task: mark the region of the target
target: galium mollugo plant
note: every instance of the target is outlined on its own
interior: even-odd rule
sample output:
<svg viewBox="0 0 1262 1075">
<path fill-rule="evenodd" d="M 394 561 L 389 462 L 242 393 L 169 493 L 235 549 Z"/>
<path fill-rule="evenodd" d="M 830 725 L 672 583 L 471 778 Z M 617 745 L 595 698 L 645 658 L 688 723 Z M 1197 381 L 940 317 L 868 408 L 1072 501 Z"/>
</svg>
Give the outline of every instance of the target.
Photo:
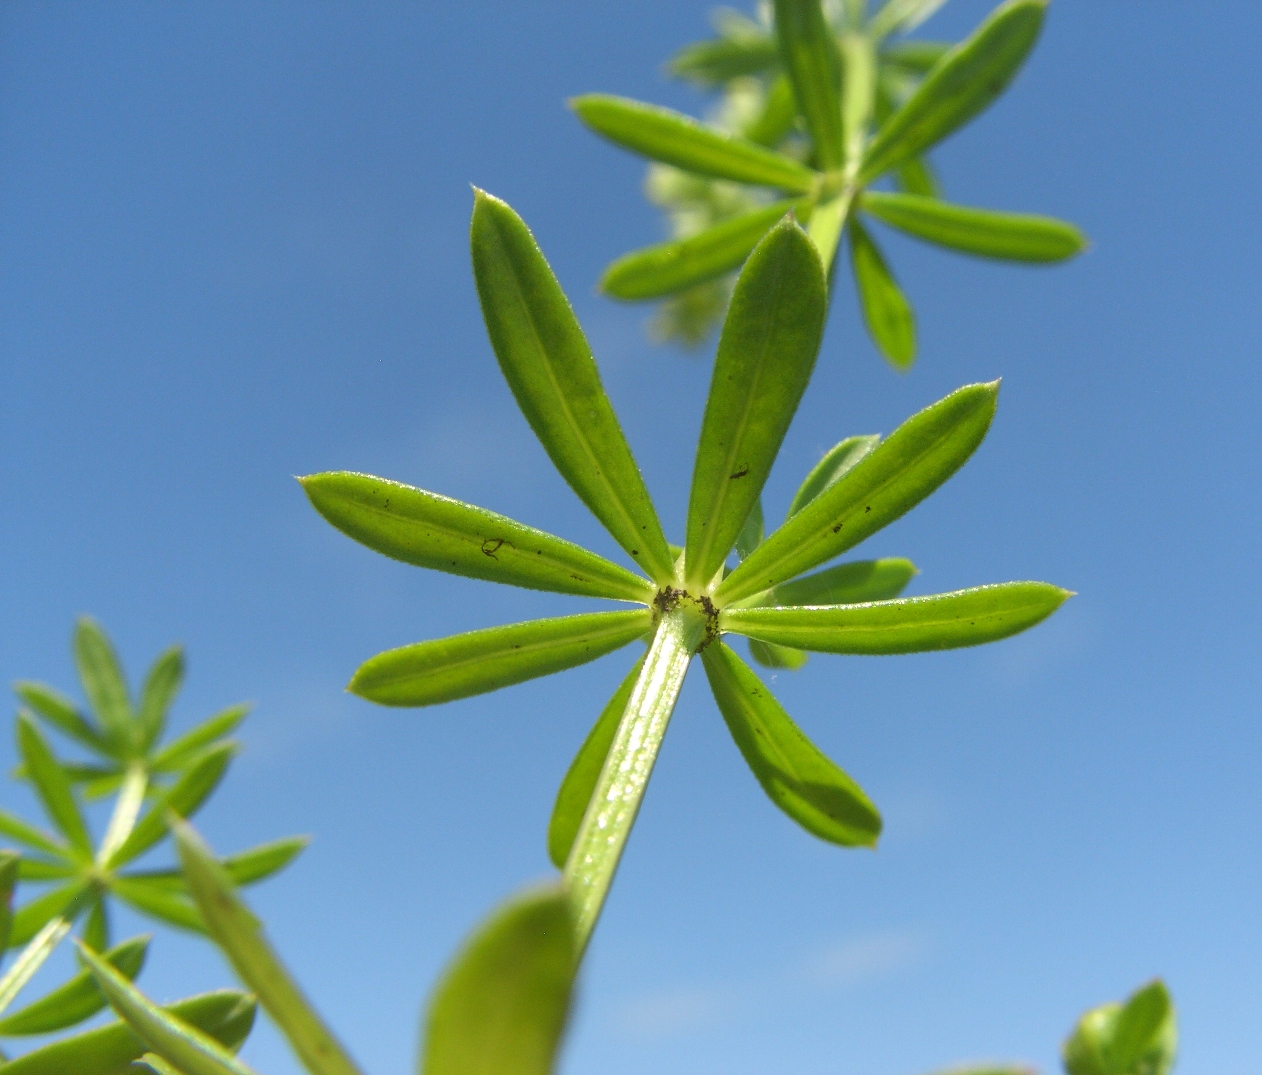
<svg viewBox="0 0 1262 1075">
<path fill-rule="evenodd" d="M 686 671 L 699 654 L 720 710 L 753 773 L 776 804 L 814 835 L 844 846 L 874 845 L 881 827 L 877 810 L 855 782 L 808 741 L 757 676 L 723 640 L 737 633 L 764 644 L 825 653 L 894 654 L 968 646 L 1014 635 L 1049 616 L 1069 594 L 1043 582 L 1017 582 L 902 600 L 870 600 L 863 583 L 881 570 L 872 564 L 808 575 L 908 511 L 955 472 L 982 441 L 994 413 L 998 384 L 967 385 L 909 420 L 885 440 L 850 448 L 810 479 L 791 518 L 764 540 L 747 539 L 745 559 L 729 573 L 726 562 L 749 520 L 815 364 L 827 310 L 827 283 L 817 248 L 789 216 L 762 237 L 740 274 L 722 333 L 694 465 L 683 550 L 672 551 L 602 384 L 595 361 L 566 297 L 524 222 L 503 202 L 478 191 L 470 230 L 475 279 L 491 344 L 518 405 L 556 467 L 641 571 L 638 575 L 593 552 L 481 508 L 377 477 L 338 471 L 300 479 L 313 505 L 335 527 L 376 551 L 419 566 L 502 583 L 624 602 L 638 607 L 520 623 L 400 647 L 370 659 L 354 674 L 349 690 L 386 706 L 424 706 L 474 695 L 573 667 L 640 640 L 648 643 L 589 736 L 562 786 L 550 828 L 549 847 L 575 902 L 580 952 L 595 924 L 636 814 Z"/>
<path fill-rule="evenodd" d="M 830 273 L 841 235 L 848 232 L 850 260 L 866 327 L 885 358 L 899 369 L 911 366 L 917 350 L 914 314 L 867 223 L 870 217 L 921 240 L 975 256 L 1036 263 L 1065 260 L 1082 250 L 1085 240 L 1076 227 L 1051 218 L 957 206 L 940 200 L 923 155 L 994 102 L 1015 76 L 1037 40 L 1048 0 L 1007 0 L 964 42 L 944 51 L 934 43 L 889 44 L 890 35 L 913 27 L 941 3 L 891 0 L 869 17 L 864 3 L 822 4 L 820 0 L 774 0 L 774 28 L 726 16 L 721 39 L 685 50 L 673 66 L 680 73 L 729 87 L 737 77 L 747 80 L 730 90 L 724 111 L 728 130 L 708 126 L 672 110 L 604 94 L 583 95 L 570 103 L 584 124 L 618 145 L 677 171 L 650 177 L 649 194 L 666 207 L 678 232 L 672 241 L 627 254 L 610 265 L 599 283 L 604 292 L 624 300 L 676 299 L 659 321 L 659 334 L 697 342 L 720 310 L 728 288 L 721 280 L 740 266 L 764 234 L 790 209 L 803 219 Z M 898 177 L 900 191 L 874 189 L 890 176 Z M 751 92 L 748 76 L 756 76 L 753 107 L 740 104 Z"/>
<path fill-rule="evenodd" d="M 83 941 L 126 977 L 134 977 L 143 965 L 149 938 L 133 938 L 111 947 L 109 901 L 116 898 L 161 923 L 204 934 L 206 928 L 178 869 L 134 869 L 135 862 L 167 837 L 169 817 L 195 815 L 219 785 L 238 747 L 228 736 L 247 715 L 249 706 L 232 706 L 164 745 L 168 714 L 183 679 L 183 653 L 173 646 L 155 660 L 137 700 L 133 700 L 113 646 L 99 625 L 85 616 L 76 625 L 72 648 L 88 707 L 87 713 L 55 688 L 26 680 L 14 686 L 22 705 L 15 720 L 20 763 L 15 775 L 31 785 L 54 830 L 44 830 L 0 809 L 0 834 L 25 848 L 13 864 L 14 881 L 51 885 L 13 912 L 1 949 L 26 946 L 0 980 L 1 1014 L 80 919 Z M 81 1022 L 105 1006 L 105 998 L 86 969 L 61 987 L 19 1011 L 0 1016 L 0 1036 L 44 1034 Z M 287 866 L 306 845 L 306 838 L 288 838 L 226 858 L 223 866 L 238 885 L 258 882 Z M 114 793 L 114 804 L 103 836 L 96 843 L 76 792 L 76 784 L 95 797 Z M 73 739 L 99 759 L 91 764 L 59 760 L 40 728 L 41 723 Z"/>
</svg>

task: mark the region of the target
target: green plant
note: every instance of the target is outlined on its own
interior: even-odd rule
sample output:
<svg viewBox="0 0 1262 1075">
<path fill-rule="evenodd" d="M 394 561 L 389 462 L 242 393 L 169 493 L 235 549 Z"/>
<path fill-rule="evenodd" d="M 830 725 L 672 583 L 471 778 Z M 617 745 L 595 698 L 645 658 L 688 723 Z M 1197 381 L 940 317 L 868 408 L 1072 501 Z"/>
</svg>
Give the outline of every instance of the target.
<svg viewBox="0 0 1262 1075">
<path fill-rule="evenodd" d="M 867 216 L 929 243 L 977 256 L 1036 263 L 1064 260 L 1081 251 L 1085 239 L 1074 226 L 1044 217 L 968 208 L 943 202 L 925 153 L 988 107 L 1014 78 L 1038 38 L 1047 0 L 1007 0 L 966 40 L 953 48 L 941 43 L 890 39 L 916 28 L 943 0 L 891 0 L 870 16 L 863 0 L 820 4 L 819 0 L 776 0 L 761 7 L 758 21 L 724 9 L 716 20 L 717 38 L 684 48 L 671 62 L 672 73 L 723 94 L 711 126 L 661 107 L 605 95 L 578 96 L 571 104 L 581 120 L 603 137 L 652 161 L 645 192 L 668 213 L 673 239 L 626 255 L 610 265 L 600 281 L 604 292 L 623 301 L 665 300 L 652 329 L 657 337 L 698 344 L 719 324 L 736 270 L 771 225 L 790 210 L 804 220 L 830 273 L 841 235 L 848 229 L 851 266 L 867 328 L 885 358 L 902 369 L 916 358 L 915 317 L 870 229 Z M 898 192 L 874 189 L 886 178 L 897 182 Z"/>
<path fill-rule="evenodd" d="M 23 706 L 15 719 L 21 764 L 14 775 L 30 784 L 55 831 L 47 832 L 6 811 L 0 811 L 0 834 L 25 847 L 23 855 L 8 853 L 0 867 L 0 886 L 9 900 L 16 882 L 52 884 L 4 920 L 4 948 L 25 947 L 0 980 L 0 1013 L 4 1011 L 81 918 L 83 942 L 126 978 L 136 977 L 144 963 L 150 938 L 136 937 L 111 947 L 108 904 L 114 897 L 161 923 L 204 934 L 206 928 L 178 869 L 129 869 L 168 835 L 168 816 L 193 816 L 219 785 L 238 746 L 227 737 L 247 715 L 248 706 L 233 706 L 163 746 L 169 710 L 183 680 L 183 656 L 179 646 L 168 649 L 155 661 L 135 704 L 110 640 L 95 622 L 85 617 L 76 626 L 73 649 L 89 711 L 85 714 L 69 698 L 47 685 L 23 681 L 14 686 Z M 0 1037 L 45 1034 L 77 1024 L 104 1008 L 107 1002 L 86 967 L 62 986 L 19 1011 L 0 1016 Z M 239 885 L 260 881 L 285 867 L 304 848 L 307 839 L 290 837 L 224 859 L 224 867 Z M 103 837 L 95 845 L 75 788 L 79 784 L 91 798 L 114 794 L 114 804 Z M 41 722 L 78 742 L 100 760 L 92 763 L 59 760 L 39 728 Z"/>
<path fill-rule="evenodd" d="M 910 309 L 855 212 L 860 209 L 923 238 L 969 252 L 1027 260 L 1056 260 L 1081 248 L 1077 231 L 1056 221 L 961 209 L 935 201 L 923 153 L 999 95 L 1035 42 L 1045 3 L 1009 0 L 963 46 L 889 45 L 887 37 L 924 19 L 942 0 L 891 0 L 869 20 L 862 0 L 777 0 L 775 29 L 728 16 L 721 40 L 684 51 L 675 68 L 756 102 L 745 138 L 724 136 L 664 110 L 599 96 L 575 102 L 584 120 L 623 145 L 701 175 L 695 195 L 736 214 L 687 240 L 624 258 L 605 277 L 628 298 L 690 293 L 739 268 L 739 275 L 696 308 L 726 312 L 695 458 L 683 546 L 669 544 L 570 305 L 525 223 L 503 202 L 477 191 L 471 232 L 475 279 L 491 344 L 520 409 L 561 474 L 639 569 L 638 573 L 558 537 L 464 502 L 369 475 L 338 472 L 300 478 L 311 503 L 332 525 L 373 550 L 417 566 L 513 585 L 620 602 L 634 607 L 503 626 L 386 651 L 360 666 L 349 689 L 382 705 L 423 706 L 471 696 L 576 666 L 641 640 L 646 646 L 597 720 L 563 780 L 548 827 L 547 850 L 561 877 L 512 896 L 477 929 L 441 978 L 429 1007 L 419 1064 L 422 1075 L 546 1075 L 556 1063 L 584 950 L 602 910 L 691 659 L 699 655 L 720 712 L 753 774 L 776 805 L 810 833 L 839 846 L 873 846 L 882 830 L 879 812 L 857 784 L 806 738 L 726 637 L 743 634 L 757 663 L 800 669 L 810 652 L 893 655 L 979 644 L 1010 636 L 1047 618 L 1070 594 L 1042 582 L 1006 583 L 923 597 L 899 598 L 916 568 L 903 558 L 826 565 L 911 509 L 950 477 L 983 441 L 995 411 L 999 382 L 965 386 L 911 418 L 888 436 L 847 436 L 804 478 L 779 528 L 766 534 L 760 494 L 814 368 L 829 303 L 830 265 L 846 227 L 868 328 L 891 361 L 906 366 L 915 352 Z M 48 856 L 40 861 L 0 857 L 0 890 L 35 869 L 74 893 L 44 919 L 63 933 L 91 901 L 76 990 L 113 1007 L 123 1021 L 44 1047 L 0 1069 L 11 1075 L 251 1075 L 235 1053 L 253 1017 L 254 996 L 228 992 L 160 1008 L 131 983 L 144 944 L 104 953 L 104 894 L 128 895 L 112 868 L 139 835 L 174 835 L 183 871 L 141 875 L 140 884 L 174 897 L 214 941 L 312 1075 L 360 1075 L 355 1063 L 302 993 L 236 889 L 253 877 L 240 858 L 219 860 L 185 821 L 218 777 L 194 779 L 228 729 L 205 736 L 175 762 L 155 745 L 178 674 L 176 658 L 162 657 L 134 713 L 108 643 L 84 625 L 85 687 L 99 718 L 94 726 L 46 688 L 19 688 L 38 714 L 105 760 L 90 766 L 58 762 L 28 715 L 19 717 L 24 766 L 65 841 L 0 815 L 0 828 Z M 1165 1075 L 1174 1059 L 1176 1017 L 1161 982 L 1084 1015 L 1064 1047 L 1067 1075 Z M 91 850 L 71 782 L 119 795 L 102 850 Z M 793 196 L 756 208 L 758 184 Z M 870 184 L 893 174 L 905 193 L 877 193 Z M 1001 1064 L 969 1075 L 1022 1075 L 1027 1069 Z M 18 936 L 39 916 L 24 907 L 14 921 Z M 156 802 L 138 822 L 146 794 Z"/>
<path fill-rule="evenodd" d="M 315 508 L 335 527 L 374 550 L 415 565 L 503 583 L 633 603 L 641 607 L 516 624 L 403 647 L 373 657 L 356 672 L 348 689 L 382 705 L 420 706 L 474 695 L 581 664 L 643 638 L 648 644 L 583 746 L 561 789 L 548 837 L 552 859 L 562 867 L 576 904 L 580 950 L 599 916 L 691 658 L 700 655 L 720 710 L 753 773 L 776 804 L 813 834 L 840 845 L 873 845 L 880 831 L 880 815 L 856 783 L 809 742 L 754 673 L 720 637 L 740 633 L 764 645 L 831 653 L 896 654 L 967 646 L 1006 637 L 1044 620 L 1069 594 L 1044 583 L 1009 583 L 920 598 L 873 600 L 910 577 L 907 561 L 872 561 L 807 575 L 907 512 L 957 470 L 982 441 L 994 413 L 998 384 L 966 386 L 909 420 L 883 442 L 871 437 L 844 441 L 805 482 L 783 527 L 763 539 L 759 497 L 816 361 L 827 304 L 824 272 L 814 245 L 789 217 L 765 234 L 741 272 L 723 330 L 696 455 L 683 554 L 669 546 L 570 305 L 526 226 L 505 203 L 478 192 L 471 226 L 475 276 L 491 343 L 518 405 L 560 473 L 645 574 L 638 576 L 599 555 L 489 511 L 380 478 L 337 471 L 300 479 Z M 743 561 L 729 573 L 726 561 L 744 530 Z"/>
</svg>

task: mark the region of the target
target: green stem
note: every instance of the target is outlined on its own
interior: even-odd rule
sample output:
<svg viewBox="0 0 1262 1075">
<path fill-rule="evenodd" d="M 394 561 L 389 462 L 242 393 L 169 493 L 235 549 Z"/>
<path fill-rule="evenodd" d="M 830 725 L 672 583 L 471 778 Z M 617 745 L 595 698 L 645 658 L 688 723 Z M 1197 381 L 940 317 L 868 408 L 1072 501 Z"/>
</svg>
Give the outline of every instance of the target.
<svg viewBox="0 0 1262 1075">
<path fill-rule="evenodd" d="M 842 192 L 828 200 L 816 205 L 812 211 L 807 228 L 808 235 L 815 244 L 831 282 L 834 257 L 854 200 L 854 189 L 847 186 Z"/>
<path fill-rule="evenodd" d="M 566 864 L 565 875 L 576 908 L 579 952 L 584 950 L 600 914 L 645 791 L 692 655 L 705 634 L 706 617 L 687 600 L 662 616 Z"/>
<path fill-rule="evenodd" d="M 0 981 L 0 1013 L 7 1008 L 30 979 L 35 974 L 64 938 L 71 928 L 71 920 L 64 915 L 53 918 L 32 939 Z"/>
<path fill-rule="evenodd" d="M 111 818 L 96 857 L 98 865 L 104 866 L 129 837 L 134 827 L 143 803 L 148 784 L 147 773 L 143 765 L 134 763 L 129 766 L 120 789 Z"/>
</svg>

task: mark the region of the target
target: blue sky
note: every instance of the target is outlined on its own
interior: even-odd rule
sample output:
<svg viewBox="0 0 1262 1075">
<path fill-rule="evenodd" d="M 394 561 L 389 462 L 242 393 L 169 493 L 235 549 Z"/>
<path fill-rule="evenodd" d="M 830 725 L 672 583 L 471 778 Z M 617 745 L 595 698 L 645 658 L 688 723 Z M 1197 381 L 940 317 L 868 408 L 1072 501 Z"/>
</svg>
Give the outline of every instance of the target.
<svg viewBox="0 0 1262 1075">
<path fill-rule="evenodd" d="M 543 835 L 555 785 L 629 656 L 438 709 L 384 712 L 341 691 L 357 663 L 387 646 L 577 608 L 580 601 L 425 573 L 358 548 L 318 519 L 290 476 L 325 469 L 365 470 L 482 504 L 617 556 L 616 548 L 549 466 L 501 380 L 481 326 L 466 251 L 471 182 L 509 200 L 530 223 L 574 303 L 669 533 L 679 535 L 710 359 L 649 345 L 642 310 L 605 301 L 592 287 L 607 261 L 662 234 L 639 192 L 643 165 L 585 132 L 562 101 L 594 89 L 700 110 L 698 95 L 661 77 L 662 60 L 706 31 L 707 1 L 537 5 L 9 3 L 0 12 L 0 492 L 4 502 L 0 675 L 74 687 L 67 643 L 74 615 L 90 611 L 113 633 L 133 678 L 172 640 L 188 646 L 189 679 L 173 716 L 178 728 L 242 698 L 256 702 L 240 760 L 198 825 L 224 852 L 299 831 L 316 837 L 296 866 L 251 894 L 284 954 L 370 1074 L 412 1071 L 420 1003 L 458 940 L 500 896 L 548 871 Z M 689 681 L 587 966 L 564 1072 L 909 1075 L 980 1057 L 1026 1059 L 1054 1072 L 1059 1042 L 1079 1012 L 1162 973 L 1181 1007 L 1185 1071 L 1246 1075 L 1262 1050 L 1262 807 L 1259 799 L 1260 481 L 1259 147 L 1251 82 L 1262 18 L 1255 4 L 1059 0 L 1030 65 L 998 105 L 935 154 L 949 196 L 965 203 L 1062 215 L 1091 235 L 1091 252 L 1065 268 L 1029 270 L 971 261 L 882 232 L 888 255 L 919 313 L 922 358 L 907 377 L 885 368 L 863 335 L 852 295 L 840 288 L 814 380 L 766 491 L 773 517 L 820 453 L 845 435 L 884 431 L 961 383 L 1004 377 L 998 417 L 982 450 L 944 489 L 861 550 L 915 559 L 917 592 L 1036 577 L 1080 592 L 1052 621 L 1025 636 L 976 651 L 885 659 L 818 657 L 773 687 L 807 732 L 869 791 L 887 818 L 879 852 L 844 852 L 808 838 L 768 803 L 740 760 L 698 674 Z M 201 941 L 162 934 L 141 983 L 160 999 L 229 982 L 229 971 Z M 984 16 L 987 2 L 952 0 L 923 34 L 958 38 Z M 265 1075 L 297 1072 L 280 1039 L 262 1027 L 244 1054 Z M 32 814 L 29 791 L 6 783 L 0 803 Z"/>
</svg>

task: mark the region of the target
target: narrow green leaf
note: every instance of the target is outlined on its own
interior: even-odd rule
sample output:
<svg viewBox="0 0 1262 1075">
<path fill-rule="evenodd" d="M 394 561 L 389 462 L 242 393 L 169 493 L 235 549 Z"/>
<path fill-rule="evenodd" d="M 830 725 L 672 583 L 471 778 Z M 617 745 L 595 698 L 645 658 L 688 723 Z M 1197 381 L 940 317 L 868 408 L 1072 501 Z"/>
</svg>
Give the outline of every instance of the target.
<svg viewBox="0 0 1262 1075">
<path fill-rule="evenodd" d="M 564 868 L 583 818 L 591 799 L 644 660 L 642 656 L 634 665 L 601 713 L 572 762 L 559 788 L 549 823 L 547 840 L 550 859 L 560 870 Z"/>
<path fill-rule="evenodd" d="M 816 248 L 826 272 L 831 277 L 837 247 L 852 207 L 852 198 L 847 192 L 829 199 L 816 206 L 811 215 L 807 226 L 808 234 Z"/>
<path fill-rule="evenodd" d="M 1173 1019 L 1173 1004 L 1164 983 L 1159 978 L 1134 993 L 1123 1006 L 1118 1015 L 1108 1056 L 1114 1071 L 1119 1075 L 1138 1075 L 1153 1069 L 1143 1067 L 1141 1063 L 1155 1051 L 1160 1051 L 1163 1036 Z"/>
<path fill-rule="evenodd" d="M 1047 0 L 1009 0 L 999 6 L 969 38 L 952 48 L 932 70 L 909 100 L 892 116 L 869 145 L 858 181 L 864 186 L 910 157 L 916 157 L 988 107 L 1006 89 L 1038 38 Z"/>
<path fill-rule="evenodd" d="M 50 1033 L 75 1025 L 89 1018 L 105 1007 L 107 1002 L 96 983 L 91 971 L 86 969 L 74 976 L 62 986 L 22 1009 L 0 1019 L 0 1036 L 23 1036 Z M 121 943 L 104 954 L 104 959 L 130 981 L 136 977 L 143 965 L 150 937 L 142 936 Z"/>
<path fill-rule="evenodd" d="M 649 581 L 577 545 L 488 510 L 396 482 L 351 472 L 330 472 L 298 479 L 318 512 L 334 527 L 375 551 L 410 564 L 459 575 L 540 590 L 647 603 L 656 591 Z"/>
<path fill-rule="evenodd" d="M 851 253 L 852 265 L 866 325 L 870 335 L 888 361 L 898 369 L 905 370 L 914 362 L 916 350 L 915 318 L 911 307 L 888 267 L 880 250 L 856 218 L 850 222 Z"/>
<path fill-rule="evenodd" d="M 669 62 L 670 73 L 706 88 L 719 86 L 733 79 L 760 74 L 774 67 L 778 61 L 777 43 L 770 35 L 750 35 L 719 38 L 695 43 L 681 49 Z"/>
<path fill-rule="evenodd" d="M 222 867 L 235 885 L 242 886 L 253 884 L 274 875 L 289 865 L 310 844 L 310 837 L 300 836 L 276 840 L 227 857 L 222 860 Z"/>
<path fill-rule="evenodd" d="M 72 783 L 84 785 L 82 790 L 86 799 L 94 798 L 92 790 L 109 782 L 114 781 L 114 790 L 121 781 L 123 772 L 117 768 L 66 761 L 60 761 L 61 768 Z M 30 780 L 23 762 L 12 769 L 10 775 L 13 779 L 21 781 Z"/>
<path fill-rule="evenodd" d="M 70 856 L 70 849 L 53 835 L 29 824 L 19 817 L 0 809 L 0 836 L 4 836 L 56 858 L 64 860 Z"/>
<path fill-rule="evenodd" d="M 1085 238 L 1079 230 L 1070 224 L 1047 217 L 981 210 L 944 203 L 936 198 L 897 193 L 869 192 L 863 195 L 861 207 L 886 223 L 923 240 L 966 253 L 994 258 L 1039 263 L 1060 261 L 1074 256 L 1085 247 Z"/>
<path fill-rule="evenodd" d="M 932 167 L 925 157 L 912 157 L 900 164 L 895 172 L 898 185 L 905 194 L 914 195 L 926 198 L 939 198 L 941 194 L 940 183 Z"/>
<path fill-rule="evenodd" d="M 652 613 L 647 609 L 633 611 L 596 613 L 546 619 L 481 630 L 386 651 L 360 665 L 347 690 L 382 705 L 419 706 L 435 704 L 487 692 L 586 663 L 630 643 L 652 629 Z"/>
<path fill-rule="evenodd" d="M 844 84 L 842 119 L 844 146 L 844 159 L 847 175 L 855 175 L 861 161 L 875 105 L 877 70 L 877 62 L 870 35 L 852 31 L 841 38 L 841 55 L 843 60 Z"/>
<path fill-rule="evenodd" d="M 590 94 L 573 99 L 570 104 L 581 120 L 594 131 L 630 151 L 699 174 L 778 189 L 797 194 L 807 194 L 813 187 L 817 173 L 789 157 L 781 155 L 751 141 L 707 126 L 683 114 L 664 108 L 610 95 Z"/>
<path fill-rule="evenodd" d="M 935 67 L 954 46 L 948 42 L 917 40 L 908 40 L 884 45 L 881 51 L 881 60 L 883 64 L 892 63 L 918 74 L 925 74 Z"/>
<path fill-rule="evenodd" d="M 471 242 L 475 278 L 487 331 L 505 377 L 525 417 L 562 476 L 636 563 L 660 586 L 672 581 L 670 559 L 658 517 L 601 381 L 587 341 L 563 291 L 524 221 L 505 203 L 478 190 L 472 219 Z"/>
<path fill-rule="evenodd" d="M 690 586 L 703 588 L 721 567 L 760 493 L 813 370 L 828 309 L 824 272 L 812 243 L 794 222 L 788 218 L 769 232 L 748 260 L 737 283 L 721 335 L 694 468 L 687 523 L 686 576 Z"/>
<path fill-rule="evenodd" d="M 1061 588 L 1038 582 L 1016 582 L 976 587 L 944 594 L 850 605 L 729 609 L 720 614 L 720 629 L 781 645 L 792 646 L 810 651 L 846 654 L 900 654 L 957 648 L 995 641 L 1028 629 L 1051 615 L 1072 594 Z"/>
<path fill-rule="evenodd" d="M 632 252 L 618 259 L 607 268 L 600 282 L 601 289 L 613 297 L 625 300 L 641 300 L 658 298 L 722 275 L 739 267 L 771 227 L 791 211 L 807 212 L 810 203 L 787 199 L 726 220 L 692 236 Z"/>
<path fill-rule="evenodd" d="M 222 859 L 220 864 L 234 885 L 245 886 L 261 881 L 285 868 L 310 842 L 309 837 L 292 837 L 271 842 Z M 141 880 L 154 887 L 178 894 L 188 894 L 183 874 L 175 870 L 137 872 L 126 875 L 128 880 Z"/>
<path fill-rule="evenodd" d="M 8 940 L 9 949 L 25 946 L 51 921 L 60 916 L 72 917 L 80 911 L 88 888 L 82 882 L 77 881 L 45 891 L 14 912 Z"/>
<path fill-rule="evenodd" d="M 28 855 L 23 855 L 20 860 L 18 867 L 18 876 L 23 881 L 36 881 L 59 880 L 79 875 L 81 867 L 72 865 L 62 861 L 50 861 L 40 858 L 33 858 Z"/>
<path fill-rule="evenodd" d="M 900 558 L 885 558 L 877 560 L 859 561 L 842 564 L 815 574 L 782 583 L 772 591 L 774 599 L 766 603 L 783 606 L 830 605 L 849 604 L 887 600 L 898 596 L 917 572 L 912 561 Z"/>
<path fill-rule="evenodd" d="M 166 1061 L 152 1052 L 147 1052 L 142 1057 L 127 1068 L 128 1075 L 184 1075 Z"/>
<path fill-rule="evenodd" d="M 770 148 L 777 147 L 793 128 L 797 119 L 797 105 L 792 86 L 787 76 L 780 74 L 773 80 L 767 90 L 762 109 L 742 132 L 745 138 L 754 143 Z"/>
<path fill-rule="evenodd" d="M 140 877 L 120 877 L 111 882 L 111 890 L 115 895 L 143 913 L 181 929 L 203 935 L 208 932 L 204 919 L 194 904 L 184 895 L 173 892 L 162 882 Z"/>
<path fill-rule="evenodd" d="M 787 521 L 717 587 L 713 599 L 722 604 L 730 604 L 783 582 L 835 557 L 904 514 L 945 482 L 968 458 L 984 438 L 994 414 L 999 382 L 965 386 L 909 419 L 858 464 Z"/>
<path fill-rule="evenodd" d="M 109 917 L 105 899 L 99 895 L 92 903 L 85 921 L 81 936 L 84 942 L 96 952 L 106 952 L 110 945 Z"/>
<path fill-rule="evenodd" d="M 775 23 L 781 61 L 791 80 L 800 109 L 815 147 L 822 169 L 829 170 L 839 169 L 843 162 L 843 142 L 841 100 L 841 71 L 836 40 L 825 19 L 820 0 L 775 0 Z"/>
<path fill-rule="evenodd" d="M 170 707 L 181 686 L 184 674 L 184 660 L 182 648 L 177 645 L 169 648 L 159 656 L 150 670 L 142 691 L 138 716 L 142 747 L 146 750 L 161 738 Z"/>
<path fill-rule="evenodd" d="M 758 663 L 769 668 L 797 671 L 807 663 L 808 655 L 803 651 L 789 647 L 777 646 L 754 639 L 748 639 L 751 657 Z"/>
<path fill-rule="evenodd" d="M 573 914 L 567 892 L 558 884 L 521 893 L 501 906 L 480 926 L 443 975 L 429 1006 L 420 1075 L 550 1075 L 569 1013 L 577 960 Z"/>
<path fill-rule="evenodd" d="M 791 502 L 786 518 L 791 518 L 826 489 L 833 485 L 879 443 L 880 435 L 861 435 L 844 439 L 829 450 L 804 479 Z"/>
<path fill-rule="evenodd" d="M 15 693 L 42 719 L 90 749 L 100 753 L 110 754 L 110 749 L 100 732 L 89 723 L 70 699 L 52 688 L 36 682 L 20 681 L 14 685 Z"/>
<path fill-rule="evenodd" d="M 185 818 L 192 817 L 218 785 L 237 750 L 237 745 L 229 740 L 207 750 L 198 761 L 191 765 L 172 786 L 158 795 L 148 811 L 138 822 L 127 839 L 108 859 L 108 868 L 114 869 L 138 857 L 163 838 L 167 832 L 166 817 L 169 812 Z"/>
<path fill-rule="evenodd" d="M 758 677 L 725 643 L 717 642 L 702 650 L 703 664 L 719 709 L 737 745 L 761 786 L 776 805 L 808 831 L 824 840 L 844 846 L 875 846 L 881 830 L 881 816 L 864 792 L 847 774 L 821 753 L 796 725 Z"/>
<path fill-rule="evenodd" d="M 21 857 L 18 853 L 10 850 L 0 850 L 0 955 L 6 950 L 13 921 L 13 903 L 14 891 L 18 880 Z"/>
<path fill-rule="evenodd" d="M 112 645 L 100 625 L 87 616 L 81 616 L 77 622 L 74 638 L 74 653 L 82 686 L 92 708 L 105 731 L 107 740 L 115 750 L 126 750 L 131 741 L 131 725 L 133 714 L 124 675 Z"/>
<path fill-rule="evenodd" d="M 69 781 L 33 720 L 20 714 L 17 720 L 17 736 L 19 750 L 36 791 L 50 819 L 58 830 L 65 836 L 74 852 L 86 859 L 91 859 L 93 852 L 92 842 Z"/>
<path fill-rule="evenodd" d="M 262 1006 L 287 1039 L 299 1059 L 312 1075 L 359 1075 L 358 1069 L 318 1014 L 313 1009 L 266 940 L 260 923 L 237 895 L 226 872 L 193 829 L 173 819 L 174 836 L 187 883 L 215 941 L 243 981 L 257 995 Z"/>
<path fill-rule="evenodd" d="M 946 0 L 889 0 L 873 17 L 869 26 L 869 31 L 877 40 L 894 33 L 908 33 L 925 21 L 944 4 Z"/>
<path fill-rule="evenodd" d="M 761 497 L 754 503 L 735 541 L 735 549 L 739 558 L 743 560 L 761 543 L 765 535 L 765 523 Z"/>
<path fill-rule="evenodd" d="M 122 1075 L 128 1064 L 143 1055 L 148 1048 L 143 1040 L 123 1022 L 114 1023 L 54 1042 L 11 1061 L 1 1069 L 7 1075 Z M 248 1035 L 253 1023 L 256 1007 L 252 997 L 235 990 L 222 990 L 189 998 L 164 1007 L 163 1011 L 197 1028 L 231 1049 L 238 1048 Z"/>
<path fill-rule="evenodd" d="M 152 757 L 150 765 L 154 771 L 169 772 L 182 768 L 201 754 L 206 747 L 231 734 L 248 714 L 251 708 L 250 704 L 239 704 L 228 708 L 205 721 L 171 743 Z"/>
<path fill-rule="evenodd" d="M 255 1075 L 252 1071 L 215 1039 L 177 1016 L 159 1007 L 137 990 L 128 980 L 97 954 L 81 946 L 80 951 L 113 1008 L 151 1050 L 188 1075 Z"/>
</svg>

